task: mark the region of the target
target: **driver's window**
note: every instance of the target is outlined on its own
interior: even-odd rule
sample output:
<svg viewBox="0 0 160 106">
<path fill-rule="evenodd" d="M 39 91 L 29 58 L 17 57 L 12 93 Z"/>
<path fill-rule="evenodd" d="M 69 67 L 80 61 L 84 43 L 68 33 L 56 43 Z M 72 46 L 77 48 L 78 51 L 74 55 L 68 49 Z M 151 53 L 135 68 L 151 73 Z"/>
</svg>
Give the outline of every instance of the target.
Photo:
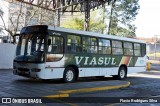
<svg viewBox="0 0 160 106">
<path fill-rule="evenodd" d="M 60 60 L 63 56 L 63 49 L 64 51 L 63 46 L 64 48 L 63 41 L 63 37 L 53 36 L 49 36 L 48 41 L 49 42 L 50 42 L 48 45 L 47 61 L 48 62 L 56 61 Z"/>
</svg>

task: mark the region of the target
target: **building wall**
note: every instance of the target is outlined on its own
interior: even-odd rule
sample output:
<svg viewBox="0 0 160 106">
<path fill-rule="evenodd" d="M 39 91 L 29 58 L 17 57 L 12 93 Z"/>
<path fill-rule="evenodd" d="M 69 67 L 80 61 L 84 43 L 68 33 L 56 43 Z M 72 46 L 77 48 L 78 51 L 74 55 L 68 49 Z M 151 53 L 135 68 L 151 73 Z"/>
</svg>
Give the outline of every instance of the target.
<svg viewBox="0 0 160 106">
<path fill-rule="evenodd" d="M 155 44 L 147 44 L 147 54 L 154 53 L 155 51 Z M 156 52 L 159 53 L 160 53 L 160 44 L 158 44 L 160 43 L 156 44 Z"/>
<path fill-rule="evenodd" d="M 12 69 L 13 67 L 13 60 L 15 56 L 16 45 L 8 43 L 0 43 L 0 69 Z"/>
</svg>

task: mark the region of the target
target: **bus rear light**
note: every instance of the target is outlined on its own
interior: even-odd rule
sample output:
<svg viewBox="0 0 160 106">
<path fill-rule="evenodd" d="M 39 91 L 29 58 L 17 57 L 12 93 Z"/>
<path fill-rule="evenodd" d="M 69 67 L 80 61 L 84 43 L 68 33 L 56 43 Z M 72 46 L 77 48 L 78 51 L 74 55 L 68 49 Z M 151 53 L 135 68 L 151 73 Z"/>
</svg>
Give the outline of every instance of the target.
<svg viewBox="0 0 160 106">
<path fill-rule="evenodd" d="M 34 68 L 30 70 L 33 72 L 40 72 L 42 70 L 40 69 Z"/>
</svg>

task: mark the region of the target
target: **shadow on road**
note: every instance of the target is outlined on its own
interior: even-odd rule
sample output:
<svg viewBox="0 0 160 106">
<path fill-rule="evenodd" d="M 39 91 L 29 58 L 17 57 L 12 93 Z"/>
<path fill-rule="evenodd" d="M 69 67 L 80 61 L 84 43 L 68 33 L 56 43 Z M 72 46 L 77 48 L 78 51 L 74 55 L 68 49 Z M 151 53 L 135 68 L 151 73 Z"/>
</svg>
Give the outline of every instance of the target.
<svg viewBox="0 0 160 106">
<path fill-rule="evenodd" d="M 61 79 L 54 79 L 48 80 L 34 79 L 22 78 L 24 79 L 20 78 L 22 79 L 15 79 L 14 82 L 17 83 L 21 83 L 25 84 L 23 83 L 30 84 L 28 83 L 33 84 L 64 84 L 63 80 Z M 76 81 L 72 83 L 75 83 L 86 82 L 101 81 L 106 81 L 115 80 L 111 77 L 106 77 L 108 78 L 100 77 L 90 77 L 88 78 L 80 78 Z"/>
</svg>

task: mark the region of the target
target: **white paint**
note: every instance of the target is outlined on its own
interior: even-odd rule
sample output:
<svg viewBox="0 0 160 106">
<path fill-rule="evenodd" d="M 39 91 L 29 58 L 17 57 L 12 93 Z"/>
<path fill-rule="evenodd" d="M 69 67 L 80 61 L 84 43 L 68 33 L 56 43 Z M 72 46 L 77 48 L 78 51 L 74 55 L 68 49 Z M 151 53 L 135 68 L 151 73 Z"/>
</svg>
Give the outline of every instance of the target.
<svg viewBox="0 0 160 106">
<path fill-rule="evenodd" d="M 146 67 L 128 67 L 128 74 L 135 73 L 142 72 L 146 71 Z"/>
<path fill-rule="evenodd" d="M 98 76 L 102 76 L 107 77 L 113 75 L 118 75 L 118 71 L 119 67 L 117 67 L 111 68 L 113 67 L 103 68 L 99 67 L 97 68 L 79 68 L 79 77 L 83 77 Z"/>
<path fill-rule="evenodd" d="M 16 45 L 8 43 L 0 43 L 0 69 L 9 69 L 13 68 L 13 60 L 15 56 L 16 46 Z"/>
<path fill-rule="evenodd" d="M 78 63 L 78 66 L 84 57 L 80 57 L 80 59 L 78 61 L 79 56 L 75 56 L 76 62 L 77 65 Z M 89 58 L 89 57 L 88 56 L 88 58 Z"/>
<path fill-rule="evenodd" d="M 111 75 L 112 75 L 112 68 L 100 68 L 100 76 L 104 76 L 107 77 Z"/>
<path fill-rule="evenodd" d="M 43 79 L 50 79 L 63 78 L 63 74 L 65 69 L 63 68 L 56 68 L 50 69 L 52 68 L 47 68 L 44 70 L 42 70 L 42 72 L 38 74 L 39 77 Z M 43 74 L 45 74 L 45 77 L 43 77 Z"/>
<path fill-rule="evenodd" d="M 97 65 L 96 60 L 96 58 L 94 56 L 93 58 L 89 64 L 90 65 Z"/>
<path fill-rule="evenodd" d="M 99 76 L 99 69 L 101 68 L 79 68 L 79 77 L 86 77 L 95 76 Z M 81 70 L 81 71 L 80 72 L 80 70 Z"/>
<path fill-rule="evenodd" d="M 146 56 L 144 57 L 138 57 L 137 61 L 136 62 L 135 67 L 138 66 L 146 66 Z"/>
</svg>

